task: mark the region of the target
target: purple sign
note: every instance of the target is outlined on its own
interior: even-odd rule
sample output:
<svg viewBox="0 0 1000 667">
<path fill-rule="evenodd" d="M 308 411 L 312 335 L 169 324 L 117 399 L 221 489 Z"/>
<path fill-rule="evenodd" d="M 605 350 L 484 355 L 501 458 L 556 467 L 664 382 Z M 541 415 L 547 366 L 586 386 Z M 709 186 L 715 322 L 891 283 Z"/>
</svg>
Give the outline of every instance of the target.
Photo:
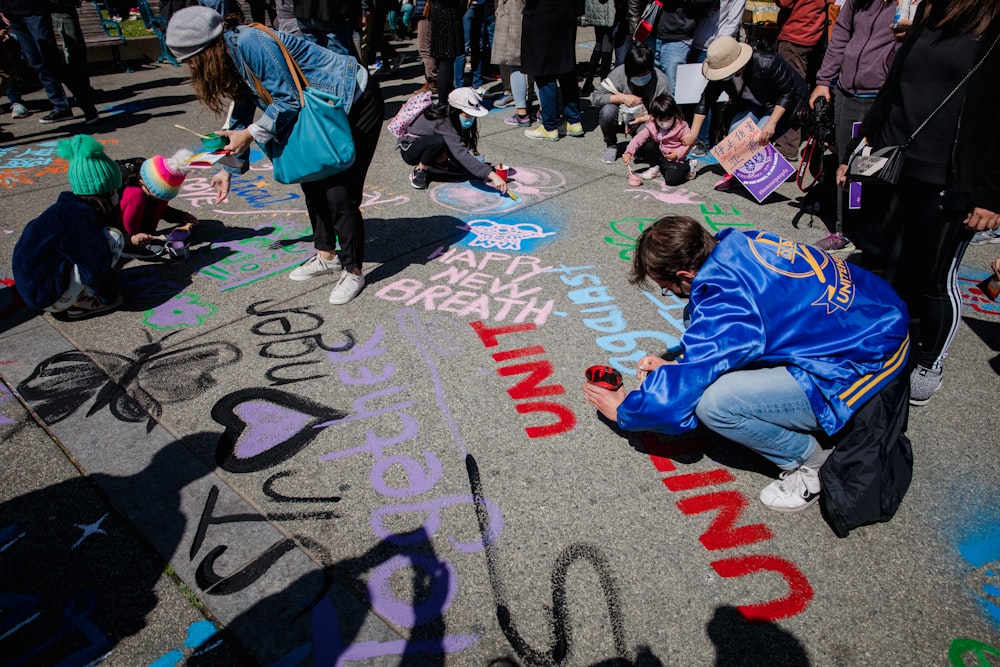
<svg viewBox="0 0 1000 667">
<path fill-rule="evenodd" d="M 769 143 L 750 158 L 744 165 L 732 172 L 736 179 L 740 181 L 753 196 L 760 203 L 790 177 L 795 173 L 795 168 Z"/>
<path fill-rule="evenodd" d="M 862 187 L 860 183 L 856 182 L 850 182 L 848 185 L 848 202 L 850 210 L 856 210 L 861 208 L 861 197 Z M 852 126 L 852 137 L 856 137 L 861 125 L 861 122 L 854 122 Z"/>
</svg>

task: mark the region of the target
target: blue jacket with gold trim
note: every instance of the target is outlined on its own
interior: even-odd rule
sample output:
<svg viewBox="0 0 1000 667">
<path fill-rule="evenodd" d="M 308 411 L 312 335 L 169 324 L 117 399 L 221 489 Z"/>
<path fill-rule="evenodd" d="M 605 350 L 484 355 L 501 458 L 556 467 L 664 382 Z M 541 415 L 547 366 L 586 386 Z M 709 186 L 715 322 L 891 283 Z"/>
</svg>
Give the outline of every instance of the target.
<svg viewBox="0 0 1000 667">
<path fill-rule="evenodd" d="M 639 389 L 630 393 L 618 409 L 618 425 L 625 430 L 680 433 L 698 426 L 695 408 L 706 388 L 725 372 L 784 365 L 806 392 L 821 427 L 830 435 L 841 429 L 859 407 L 906 367 L 909 345 L 907 308 L 889 284 L 869 272 L 822 251 L 767 232 L 726 229 L 716 236 L 719 242 L 692 282 L 689 307 L 691 323 L 681 338 L 684 354 L 677 364 L 666 364 L 648 375 Z"/>
</svg>

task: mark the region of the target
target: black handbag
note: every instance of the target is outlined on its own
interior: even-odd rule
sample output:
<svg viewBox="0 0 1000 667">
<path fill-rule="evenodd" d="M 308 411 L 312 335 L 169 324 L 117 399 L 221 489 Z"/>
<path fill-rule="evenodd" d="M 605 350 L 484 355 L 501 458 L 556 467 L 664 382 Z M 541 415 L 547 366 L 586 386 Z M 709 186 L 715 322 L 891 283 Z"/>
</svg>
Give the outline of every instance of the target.
<svg viewBox="0 0 1000 667">
<path fill-rule="evenodd" d="M 848 159 L 847 181 L 876 185 L 896 185 L 901 175 L 906 151 L 917 136 L 933 118 L 971 78 L 989 56 L 1000 39 L 999 35 L 984 55 L 929 116 L 917 127 L 904 144 L 888 146 L 874 150 L 864 137 Z"/>
</svg>

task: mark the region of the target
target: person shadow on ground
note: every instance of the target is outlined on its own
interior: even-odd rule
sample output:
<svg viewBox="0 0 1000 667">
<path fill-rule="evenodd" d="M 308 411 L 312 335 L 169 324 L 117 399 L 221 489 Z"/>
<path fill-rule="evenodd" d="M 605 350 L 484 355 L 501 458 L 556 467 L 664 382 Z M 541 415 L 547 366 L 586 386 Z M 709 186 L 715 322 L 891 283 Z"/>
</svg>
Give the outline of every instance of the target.
<svg viewBox="0 0 1000 667">
<path fill-rule="evenodd" d="M 208 468 L 193 461 L 188 448 L 190 441 L 217 434 L 198 433 L 175 441 L 158 450 L 145 468 L 132 475 L 81 474 L 0 503 L 0 651 L 4 664 L 92 665 L 114 650 L 120 642 L 145 628 L 147 616 L 161 603 L 155 589 L 165 570 L 162 554 L 176 551 L 185 532 L 186 520 L 180 508 L 180 490 L 209 473 Z M 147 543 L 137 538 L 130 524 L 141 520 L 156 526 L 156 553 Z M 211 651 L 216 665 L 239 665 L 241 660 L 228 645 Z M 6 466 L 24 460 L 22 455 L 8 450 L 0 458 Z M 105 499 L 109 496 L 115 499 L 130 518 L 126 519 Z M 17 447 L 19 437 L 5 438 L 5 447 Z"/>
<path fill-rule="evenodd" d="M 716 647 L 715 667 L 809 667 L 811 663 L 804 648 L 797 638 L 770 622 L 762 621 L 749 621 L 733 606 L 719 606 L 706 627 L 708 636 Z"/>
</svg>

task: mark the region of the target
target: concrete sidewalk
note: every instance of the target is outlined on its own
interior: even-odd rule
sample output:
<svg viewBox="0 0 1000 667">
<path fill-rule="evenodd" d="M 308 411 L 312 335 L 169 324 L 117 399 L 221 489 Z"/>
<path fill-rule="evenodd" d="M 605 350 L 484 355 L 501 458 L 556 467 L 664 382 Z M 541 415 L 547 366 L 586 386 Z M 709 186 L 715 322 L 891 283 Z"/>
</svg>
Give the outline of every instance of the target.
<svg viewBox="0 0 1000 667">
<path fill-rule="evenodd" d="M 798 215 L 796 185 L 787 182 L 761 206 L 743 192 L 716 193 L 717 167 L 703 165 L 698 178 L 673 189 L 654 181 L 630 189 L 623 164 L 604 165 L 595 109 L 585 111 L 586 138 L 537 143 L 503 122 L 507 109 L 482 119 L 480 149 L 486 160 L 511 165 L 517 201 L 471 183 L 434 183 L 428 191 L 413 191 L 389 133 L 384 133 L 365 188 L 367 288 L 354 302 L 337 308 L 326 303 L 333 280 L 290 281 L 285 274 L 311 253 L 311 234 L 300 189 L 275 183 L 260 154 L 224 204 L 214 205 L 206 171 L 190 175 L 175 205 L 201 218 L 190 260 L 165 264 L 126 263 L 121 270 L 124 307 L 103 317 L 69 323 L 7 307 L 11 289 L 0 290 L 0 462 L 0 664 L 148 664 L 485 665 L 502 658 L 523 665 L 963 665 L 962 656 L 999 654 L 1000 633 L 1000 503 L 996 496 L 996 397 L 1000 386 L 1000 307 L 974 292 L 997 246 L 972 246 L 960 271 L 968 309 L 947 362 L 944 387 L 926 407 L 912 410 L 909 431 L 915 450 L 914 481 L 895 519 L 836 538 L 817 507 L 793 516 L 769 512 L 755 498 L 778 471 L 731 444 L 694 434 L 676 441 L 625 436 L 601 421 L 580 396 L 585 368 L 601 362 L 629 369 L 645 351 L 660 352 L 679 338 L 682 301 L 631 288 L 625 281 L 631 244 L 644 225 L 666 213 L 690 215 L 712 227 L 771 230 L 807 244 L 828 234 L 820 220 Z M 173 124 L 209 131 L 221 122 L 196 104 L 184 69 L 161 65 L 95 79 L 105 120 L 95 133 L 113 158 L 172 153 L 192 138 Z M 0 148 L 0 277 L 10 275 L 11 250 L 21 230 L 66 188 L 65 164 L 53 154 L 55 139 L 84 129 L 83 122 L 44 127 L 33 116 L 7 125 L 18 140 Z M 423 78 L 412 43 L 400 77 L 381 81 L 390 117 Z M 589 30 L 581 29 L 579 60 L 588 60 Z"/>
</svg>

